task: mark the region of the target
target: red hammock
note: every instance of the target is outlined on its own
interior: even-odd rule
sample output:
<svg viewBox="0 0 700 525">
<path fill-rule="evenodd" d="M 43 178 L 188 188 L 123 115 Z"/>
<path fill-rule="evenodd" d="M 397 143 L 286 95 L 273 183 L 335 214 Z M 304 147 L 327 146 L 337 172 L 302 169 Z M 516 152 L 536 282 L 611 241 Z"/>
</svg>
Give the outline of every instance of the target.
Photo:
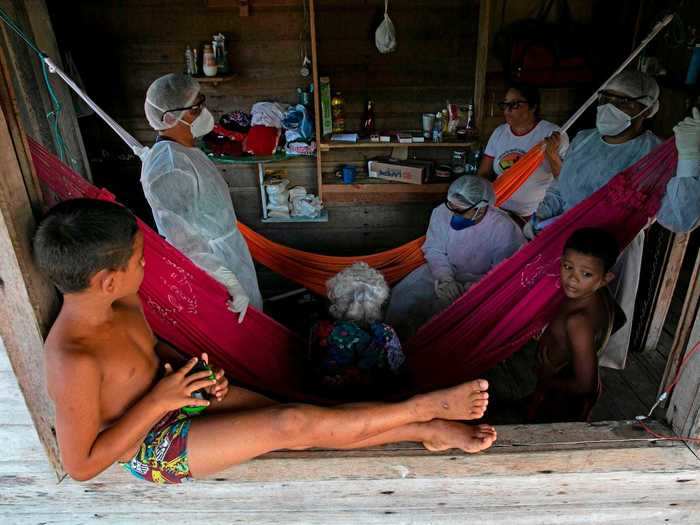
<svg viewBox="0 0 700 525">
<path fill-rule="evenodd" d="M 576 229 L 588 226 L 604 227 L 613 232 L 622 246 L 626 246 L 657 212 L 668 181 L 675 171 L 677 153 L 672 139 L 618 175 L 604 187 L 561 217 L 554 226 L 547 229 L 532 242 L 493 270 L 460 299 L 425 325 L 406 344 L 408 363 L 417 390 L 425 390 L 456 383 L 477 376 L 513 353 L 552 318 L 562 297 L 558 284 L 558 262 L 565 240 Z M 189 355 L 207 352 L 239 383 L 263 392 L 289 399 L 311 399 L 304 392 L 299 365 L 302 361 L 303 341 L 279 323 L 252 308 L 241 326 L 225 305 L 228 295 L 222 286 L 140 221 L 145 237 L 146 273 L 140 292 L 147 319 L 157 335 Z M 30 138 L 30 147 L 38 177 L 59 200 L 86 197 L 115 200 L 110 193 L 93 186 Z"/>
</svg>

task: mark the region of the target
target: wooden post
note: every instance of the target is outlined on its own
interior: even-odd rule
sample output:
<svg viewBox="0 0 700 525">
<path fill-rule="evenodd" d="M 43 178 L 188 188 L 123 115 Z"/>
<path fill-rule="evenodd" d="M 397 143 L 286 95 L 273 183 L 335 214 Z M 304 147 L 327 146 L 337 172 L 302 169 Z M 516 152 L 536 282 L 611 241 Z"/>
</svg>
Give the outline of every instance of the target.
<svg viewBox="0 0 700 525">
<path fill-rule="evenodd" d="M 698 307 L 700 303 L 700 253 L 697 255 L 680 318 L 662 381 L 660 391 L 665 390 L 672 382 L 677 372 L 679 366 L 687 349 L 689 341 L 691 341 L 691 334 L 694 330 L 693 326 L 697 324 Z M 695 379 L 700 382 L 700 375 Z M 681 407 L 684 409 L 688 407 Z"/>
<path fill-rule="evenodd" d="M 35 212 L 39 207 L 40 195 L 19 121 L 10 78 L 7 74 L 4 53 L 0 50 L 0 163 L 3 172 L 0 181 L 0 251 L 3 255 L 0 259 L 0 330 L 10 361 L 41 441 L 51 463 L 61 478 L 63 474 L 54 428 L 54 412 L 45 387 L 45 376 L 43 368 L 43 338 L 56 311 L 57 295 L 54 289 L 38 272 L 33 264 L 31 256 L 31 237 L 35 228 Z"/>
<path fill-rule="evenodd" d="M 319 199 L 323 199 L 322 163 L 321 144 L 322 137 L 321 122 L 321 112 L 319 82 L 318 61 L 317 40 L 316 23 L 315 4 L 315 0 L 309 0 L 309 36 L 311 47 L 312 77 L 313 85 L 315 135 L 317 148 L 316 153 L 317 190 Z"/>
<path fill-rule="evenodd" d="M 654 249 L 653 260 L 649 262 L 648 267 L 653 269 L 648 276 L 652 281 L 652 288 L 647 292 L 643 302 L 635 309 L 635 316 L 640 315 L 639 327 L 635 323 L 635 328 L 639 333 L 632 336 L 632 348 L 646 352 L 655 350 L 658 346 L 672 301 L 679 277 L 690 234 L 686 233 L 675 234 L 664 230 L 661 235 L 648 235 L 647 244 L 654 239 L 658 244 Z"/>
<path fill-rule="evenodd" d="M 667 412 L 667 419 L 671 424 L 674 431 L 679 435 L 700 438 L 700 351 L 690 358 L 681 374 L 678 384 L 673 391 Z M 690 352 L 700 341 L 700 310 L 695 317 L 693 328 L 685 352 Z M 700 458 L 700 442 L 688 442 L 688 444 Z"/>
<path fill-rule="evenodd" d="M 475 71 L 474 101 L 476 116 L 476 126 L 478 130 L 482 130 L 486 111 L 486 77 L 488 61 L 490 34 L 492 4 L 492 0 L 480 0 L 479 25 L 477 43 Z"/>
<path fill-rule="evenodd" d="M 63 137 L 66 144 L 67 162 L 69 166 L 89 180 L 91 180 L 90 167 L 81 134 L 70 88 L 57 75 L 51 75 L 52 84 L 62 107 L 62 116 L 60 124 L 63 132 Z M 65 70 L 46 5 L 45 0 L 24 0 L 25 6 L 35 42 L 40 49 L 51 57 L 57 66 Z"/>
<path fill-rule="evenodd" d="M 38 141 L 57 151 L 59 147 L 50 128 L 46 115 L 54 110 L 46 88 L 40 57 L 22 41 L 4 24 L 0 24 L 0 38 L 6 57 L 6 64 L 11 73 L 14 88 L 25 102 L 19 108 L 23 126 L 27 133 Z M 26 0 L 15 2 L 0 0 L 0 6 L 14 19 L 29 38 L 33 40 L 60 65 L 61 59 L 50 22 L 44 0 Z M 90 175 L 88 162 L 74 109 L 70 89 L 57 79 L 52 82 L 62 108 L 60 127 L 66 147 L 67 159 L 71 167 L 89 179 Z"/>
</svg>

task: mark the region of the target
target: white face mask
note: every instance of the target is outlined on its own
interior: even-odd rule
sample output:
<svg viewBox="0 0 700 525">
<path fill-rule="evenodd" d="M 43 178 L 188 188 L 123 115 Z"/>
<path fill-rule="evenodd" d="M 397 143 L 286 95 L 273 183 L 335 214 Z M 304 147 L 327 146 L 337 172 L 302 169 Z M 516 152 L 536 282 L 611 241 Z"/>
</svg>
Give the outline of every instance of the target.
<svg viewBox="0 0 700 525">
<path fill-rule="evenodd" d="M 182 120 L 180 121 L 190 126 L 190 130 L 194 138 L 202 137 L 213 130 L 215 123 L 213 116 L 205 106 L 192 123 L 188 123 Z"/>
<path fill-rule="evenodd" d="M 636 115 L 632 117 L 612 104 L 608 103 L 597 107 L 596 128 L 602 136 L 615 136 L 620 134 L 629 128 L 632 120 L 638 117 L 649 108 L 645 108 Z"/>
</svg>

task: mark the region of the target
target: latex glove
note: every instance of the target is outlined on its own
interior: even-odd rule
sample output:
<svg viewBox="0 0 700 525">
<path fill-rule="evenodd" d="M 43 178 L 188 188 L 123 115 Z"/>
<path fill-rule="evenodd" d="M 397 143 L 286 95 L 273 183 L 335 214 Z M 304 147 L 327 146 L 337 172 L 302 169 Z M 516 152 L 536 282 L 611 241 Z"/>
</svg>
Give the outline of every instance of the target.
<svg viewBox="0 0 700 525">
<path fill-rule="evenodd" d="M 456 300 L 462 294 L 463 288 L 461 284 L 453 280 L 446 280 L 444 281 L 435 281 L 435 292 L 437 296 L 441 301 L 450 303 Z"/>
<path fill-rule="evenodd" d="M 695 106 L 692 111 L 692 117 L 687 117 L 676 125 L 673 129 L 675 136 L 679 160 L 695 160 L 700 159 L 700 110 Z"/>
<path fill-rule="evenodd" d="M 232 298 L 227 303 L 229 310 L 239 314 L 238 322 L 242 324 L 249 304 L 249 298 L 242 286 L 240 284 L 234 273 L 227 269 L 222 267 L 217 270 L 214 274 L 215 278 L 223 284 L 227 289 Z"/>
</svg>

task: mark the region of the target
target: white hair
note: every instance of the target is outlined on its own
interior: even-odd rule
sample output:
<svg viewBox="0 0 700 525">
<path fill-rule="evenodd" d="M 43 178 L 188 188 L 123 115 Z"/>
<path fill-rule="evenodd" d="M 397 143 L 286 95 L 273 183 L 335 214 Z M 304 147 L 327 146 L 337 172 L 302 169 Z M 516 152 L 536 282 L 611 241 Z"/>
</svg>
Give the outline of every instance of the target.
<svg viewBox="0 0 700 525">
<path fill-rule="evenodd" d="M 332 302 L 329 311 L 334 318 L 370 324 L 382 319 L 382 307 L 389 296 L 389 287 L 381 273 L 363 262 L 359 262 L 345 269 L 326 282 L 328 298 Z"/>
</svg>

